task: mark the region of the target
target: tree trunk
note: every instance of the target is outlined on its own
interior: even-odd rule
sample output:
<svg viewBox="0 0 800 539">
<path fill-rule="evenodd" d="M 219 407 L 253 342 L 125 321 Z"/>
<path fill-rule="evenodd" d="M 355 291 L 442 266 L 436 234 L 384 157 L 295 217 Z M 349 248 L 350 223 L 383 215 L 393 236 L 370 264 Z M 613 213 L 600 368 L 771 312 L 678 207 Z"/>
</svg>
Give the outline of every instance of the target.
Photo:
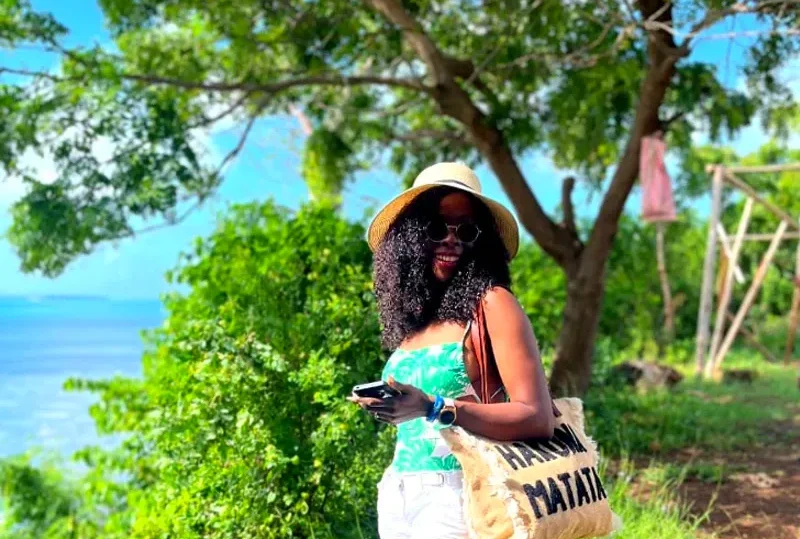
<svg viewBox="0 0 800 539">
<path fill-rule="evenodd" d="M 550 378 L 550 388 L 554 396 L 581 395 L 588 389 L 591 379 L 593 352 L 603 298 L 605 278 L 605 263 L 601 264 L 580 264 L 576 271 L 567 271 L 567 297 L 562 326 L 557 347 L 556 359 Z"/>
<path fill-rule="evenodd" d="M 556 395 L 583 395 L 590 385 L 594 344 L 604 292 L 605 269 L 625 203 L 639 174 L 639 159 L 642 137 L 662 129 L 659 113 L 666 91 L 675 72 L 676 56 L 665 56 L 663 50 L 676 50 L 671 34 L 658 31 L 650 35 L 652 40 L 659 41 L 659 45 L 649 47 L 650 64 L 640 90 L 640 97 L 630 135 L 608 189 L 603 198 L 598 215 L 587 243 L 573 263 L 562 264 L 566 272 L 568 285 L 567 302 L 555 361 L 550 380 L 551 392 Z M 671 23 L 671 9 L 662 9 L 664 3 L 654 0 L 645 3 L 644 15 L 658 18 L 667 25 Z"/>
</svg>

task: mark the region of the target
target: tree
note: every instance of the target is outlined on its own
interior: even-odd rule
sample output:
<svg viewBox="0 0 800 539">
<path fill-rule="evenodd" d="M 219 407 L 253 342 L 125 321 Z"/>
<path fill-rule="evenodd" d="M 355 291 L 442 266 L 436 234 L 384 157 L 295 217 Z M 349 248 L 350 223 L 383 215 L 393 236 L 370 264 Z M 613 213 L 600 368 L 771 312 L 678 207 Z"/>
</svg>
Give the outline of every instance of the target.
<svg viewBox="0 0 800 539">
<path fill-rule="evenodd" d="M 7 47 L 40 46 L 62 60 L 57 72 L 35 72 L 8 65 L 0 70 L 16 78 L 0 89 L 0 160 L 9 175 L 22 177 L 30 191 L 14 205 L 10 238 L 22 258 L 22 269 L 56 275 L 72 259 L 93 249 L 98 243 L 135 234 L 142 218 L 176 222 L 218 188 L 223 167 L 241 151 L 257 118 L 299 107 L 322 135 L 308 137 L 317 179 L 336 188 L 360 167 L 387 157 L 394 170 L 409 177 L 434 160 L 453 159 L 487 163 L 510 198 L 523 226 L 566 274 L 566 303 L 551 384 L 556 393 L 583 392 L 589 384 L 593 348 L 604 290 L 605 267 L 623 208 L 637 177 L 640 140 L 645 135 L 664 129 L 673 147 L 688 149 L 693 129 L 707 126 L 713 137 L 742 128 L 758 110 L 780 128 L 795 104 L 774 73 L 800 45 L 792 29 L 800 20 L 797 0 L 734 2 L 716 0 L 673 2 L 654 0 L 604 2 L 510 1 L 491 2 L 408 0 L 245 1 L 228 5 L 177 0 L 100 0 L 115 47 L 71 47 L 64 44 L 66 29 L 50 16 L 34 12 L 25 0 L 6 0 L 1 7 L 0 41 Z M 549 151 L 557 165 L 573 168 L 600 189 L 611 170 L 594 227 L 582 238 L 575 225 L 570 182 L 564 183 L 562 223 L 546 215 L 520 168 L 519 159 L 534 148 Z M 698 36 L 723 18 L 750 13 L 769 27 L 748 55 L 748 94 L 722 86 L 714 66 L 687 59 Z M 210 165 L 196 155 L 196 131 L 229 117 L 243 123 L 242 138 L 218 167 Z M 47 185 L 20 166 L 25 151 L 50 150 L 61 174 Z M 114 155 L 101 163 L 91 150 L 104 140 L 114 144 Z"/>
</svg>

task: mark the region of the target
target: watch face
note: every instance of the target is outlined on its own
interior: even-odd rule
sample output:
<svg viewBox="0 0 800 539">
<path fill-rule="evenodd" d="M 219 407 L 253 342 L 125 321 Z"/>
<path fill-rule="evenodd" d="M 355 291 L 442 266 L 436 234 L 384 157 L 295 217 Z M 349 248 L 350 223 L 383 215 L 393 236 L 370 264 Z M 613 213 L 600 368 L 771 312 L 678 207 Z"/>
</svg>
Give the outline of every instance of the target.
<svg viewBox="0 0 800 539">
<path fill-rule="evenodd" d="M 449 425 L 453 423 L 455 419 L 455 414 L 451 411 L 447 410 L 443 410 L 440 415 L 439 421 L 444 424 Z"/>
</svg>

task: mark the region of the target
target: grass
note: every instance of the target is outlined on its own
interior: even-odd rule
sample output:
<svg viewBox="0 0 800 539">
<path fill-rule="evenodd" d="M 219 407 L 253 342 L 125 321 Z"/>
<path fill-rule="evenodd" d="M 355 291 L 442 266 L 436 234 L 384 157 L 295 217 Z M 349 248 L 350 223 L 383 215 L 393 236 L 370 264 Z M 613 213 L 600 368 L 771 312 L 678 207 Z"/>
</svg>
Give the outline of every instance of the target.
<svg viewBox="0 0 800 539">
<path fill-rule="evenodd" d="M 726 451 L 758 446 L 765 443 L 765 428 L 772 424 L 790 421 L 800 413 L 800 392 L 797 388 L 794 368 L 768 364 L 737 352 L 725 365 L 731 368 L 755 368 L 759 377 L 751 384 L 740 383 L 727 385 L 695 379 L 688 371 L 686 379 L 672 391 L 662 391 L 639 395 L 632 388 L 620 386 L 594 388 L 585 399 L 587 427 L 605 455 L 616 459 L 627 454 L 633 457 L 663 454 L 687 448 Z M 787 435 L 773 429 L 770 433 L 770 444 Z"/>
<path fill-rule="evenodd" d="M 669 454 L 690 448 L 720 453 L 774 444 L 790 437 L 792 433 L 782 433 L 776 426 L 800 420 L 800 392 L 797 387 L 797 368 L 768 364 L 749 352 L 735 351 L 726 361 L 725 368 L 754 369 L 758 378 L 751 384 L 739 383 L 727 385 L 694 379 L 689 368 L 684 366 L 685 380 L 672 391 L 639 394 L 630 388 L 610 385 L 595 387 L 585 399 L 587 426 L 605 456 L 617 471 L 604 474 L 611 487 L 610 505 L 623 519 L 625 526 L 615 539 L 694 538 L 710 508 L 694 508 L 706 512 L 699 516 L 690 515 L 687 505 L 679 500 L 676 494 L 681 483 L 689 478 L 712 484 L 722 484 L 741 467 L 694 460 L 681 465 L 669 461 Z M 651 464 L 638 470 L 634 469 L 633 461 L 641 462 L 645 456 Z"/>
<path fill-rule="evenodd" d="M 643 480 L 652 482 L 671 481 L 679 484 L 687 479 L 691 479 L 702 482 L 712 484 L 719 484 L 727 480 L 731 471 L 729 468 L 722 464 L 718 464 L 702 462 L 691 462 L 681 465 L 665 462 L 667 463 L 654 463 L 643 470 Z"/>
<path fill-rule="evenodd" d="M 614 475 L 605 474 L 611 489 L 609 501 L 612 508 L 623 520 L 623 529 L 612 537 L 616 539 L 694 539 L 705 515 L 697 517 L 690 515 L 688 506 L 680 501 L 676 493 L 681 480 L 680 476 L 676 477 L 657 464 L 638 472 L 630 460 L 623 459 Z"/>
</svg>

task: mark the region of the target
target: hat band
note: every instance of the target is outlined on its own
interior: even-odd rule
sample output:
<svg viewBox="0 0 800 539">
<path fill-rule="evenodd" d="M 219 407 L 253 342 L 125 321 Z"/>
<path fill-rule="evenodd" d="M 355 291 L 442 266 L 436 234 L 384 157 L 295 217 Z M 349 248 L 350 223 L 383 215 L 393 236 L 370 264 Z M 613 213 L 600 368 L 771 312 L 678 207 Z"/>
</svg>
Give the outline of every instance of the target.
<svg viewBox="0 0 800 539">
<path fill-rule="evenodd" d="M 459 180 L 449 179 L 441 179 L 433 181 L 426 185 L 437 185 L 450 186 L 463 189 L 465 188 L 475 193 L 480 193 L 465 183 Z"/>
</svg>

